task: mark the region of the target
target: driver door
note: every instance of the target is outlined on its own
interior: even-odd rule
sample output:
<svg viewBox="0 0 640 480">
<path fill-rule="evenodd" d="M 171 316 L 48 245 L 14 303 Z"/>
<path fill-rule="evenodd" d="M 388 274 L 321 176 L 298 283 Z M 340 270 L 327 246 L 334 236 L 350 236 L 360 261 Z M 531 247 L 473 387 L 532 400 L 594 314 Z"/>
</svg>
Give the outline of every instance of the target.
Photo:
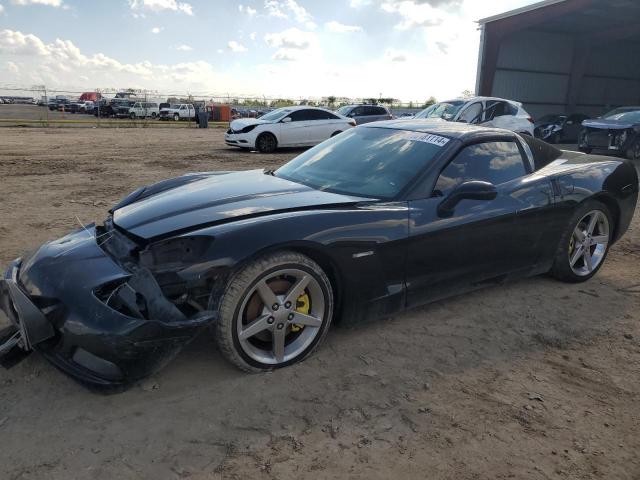
<svg viewBox="0 0 640 480">
<path fill-rule="evenodd" d="M 500 282 L 506 275 L 517 272 L 528 273 L 534 265 L 541 251 L 540 240 L 546 229 L 545 217 L 551 213 L 552 203 L 551 187 L 547 179 L 533 180 L 529 177 L 530 170 L 520 147 L 513 139 L 501 141 L 484 142 L 464 147 L 441 172 L 429 198 L 410 201 L 410 230 L 407 269 L 407 306 L 412 307 L 485 285 Z M 473 180 L 489 182 L 495 186 L 498 195 L 492 200 L 461 200 L 449 216 L 438 213 L 438 205 L 463 183 Z"/>
</svg>

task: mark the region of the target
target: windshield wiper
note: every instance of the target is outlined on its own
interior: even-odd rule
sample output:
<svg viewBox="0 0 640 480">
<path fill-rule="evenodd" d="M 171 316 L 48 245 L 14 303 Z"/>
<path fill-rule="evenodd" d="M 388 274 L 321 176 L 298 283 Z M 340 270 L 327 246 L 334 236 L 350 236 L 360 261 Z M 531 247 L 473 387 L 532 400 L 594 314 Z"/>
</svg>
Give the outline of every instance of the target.
<svg viewBox="0 0 640 480">
<path fill-rule="evenodd" d="M 270 169 L 266 168 L 263 171 L 263 172 L 265 175 L 276 176 L 275 174 L 275 170 Z"/>
</svg>

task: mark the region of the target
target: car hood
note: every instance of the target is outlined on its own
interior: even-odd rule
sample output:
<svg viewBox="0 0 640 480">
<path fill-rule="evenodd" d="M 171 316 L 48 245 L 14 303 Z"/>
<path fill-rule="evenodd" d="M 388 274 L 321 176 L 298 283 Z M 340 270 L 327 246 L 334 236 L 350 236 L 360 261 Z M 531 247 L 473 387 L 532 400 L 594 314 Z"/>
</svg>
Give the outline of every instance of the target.
<svg viewBox="0 0 640 480">
<path fill-rule="evenodd" d="M 247 118 L 243 119 L 238 119 L 233 121 L 230 126 L 232 130 L 237 131 L 241 130 L 247 126 L 265 124 L 272 123 L 272 122 L 255 118 Z"/>
<path fill-rule="evenodd" d="M 600 129 L 625 129 L 632 128 L 639 124 L 637 123 L 622 120 L 606 119 L 593 119 L 591 120 L 586 120 L 581 124 L 585 127 Z"/>
<path fill-rule="evenodd" d="M 357 203 L 365 199 L 320 191 L 280 178 L 265 174 L 261 169 L 253 171 L 203 174 L 192 176 L 182 177 L 162 183 L 163 188 L 148 187 L 132 194 L 113 209 L 113 222 L 118 228 L 147 241 L 220 223 L 273 213 L 303 209 L 311 207 L 337 206 Z M 148 190 L 153 192 L 149 195 L 144 192 Z"/>
</svg>

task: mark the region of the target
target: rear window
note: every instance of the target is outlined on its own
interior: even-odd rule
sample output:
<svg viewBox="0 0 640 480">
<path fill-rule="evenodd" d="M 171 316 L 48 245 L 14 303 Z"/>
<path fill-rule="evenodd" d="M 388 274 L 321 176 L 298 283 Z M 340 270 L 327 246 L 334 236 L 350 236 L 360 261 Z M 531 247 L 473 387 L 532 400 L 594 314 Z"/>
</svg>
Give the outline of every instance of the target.
<svg viewBox="0 0 640 480">
<path fill-rule="evenodd" d="M 527 135 L 522 135 L 522 138 L 529 147 L 532 153 L 534 160 L 534 166 L 536 171 L 548 165 L 562 156 L 562 151 L 543 141 Z"/>
</svg>

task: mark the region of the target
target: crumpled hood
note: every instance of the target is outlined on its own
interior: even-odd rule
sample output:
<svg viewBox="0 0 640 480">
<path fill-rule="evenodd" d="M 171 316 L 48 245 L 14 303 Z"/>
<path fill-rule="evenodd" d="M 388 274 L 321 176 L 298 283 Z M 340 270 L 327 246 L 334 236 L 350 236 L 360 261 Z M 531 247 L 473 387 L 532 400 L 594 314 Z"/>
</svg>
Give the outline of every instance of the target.
<svg viewBox="0 0 640 480">
<path fill-rule="evenodd" d="M 230 128 L 235 131 L 239 131 L 248 126 L 252 125 L 267 124 L 272 122 L 267 121 L 256 118 L 244 118 L 235 120 L 231 123 Z"/>
<path fill-rule="evenodd" d="M 261 214 L 312 207 L 356 203 L 363 200 L 362 198 L 324 192 L 280 178 L 265 174 L 260 169 L 251 171 L 227 173 L 221 175 L 211 174 L 195 180 L 191 178 L 188 182 L 177 182 L 175 188 L 161 189 L 156 193 L 115 207 L 113 211 L 113 222 L 117 227 L 145 240 L 149 240 L 178 232 L 183 232 L 214 224 Z"/>
<path fill-rule="evenodd" d="M 582 125 L 585 127 L 600 129 L 625 129 L 632 128 L 639 124 L 627 121 L 610 119 L 593 119 L 591 120 L 585 120 Z"/>
</svg>

